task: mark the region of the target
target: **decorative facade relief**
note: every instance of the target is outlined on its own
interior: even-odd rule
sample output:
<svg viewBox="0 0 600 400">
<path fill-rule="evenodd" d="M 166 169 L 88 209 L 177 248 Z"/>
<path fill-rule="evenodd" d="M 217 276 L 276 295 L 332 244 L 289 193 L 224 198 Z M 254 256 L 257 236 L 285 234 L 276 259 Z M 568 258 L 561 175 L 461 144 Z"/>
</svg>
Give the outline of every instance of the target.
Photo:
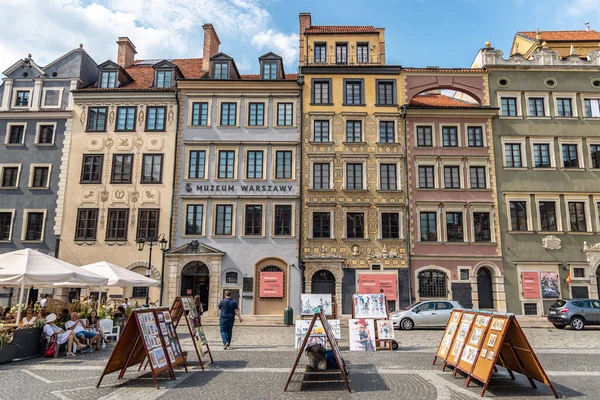
<svg viewBox="0 0 600 400">
<path fill-rule="evenodd" d="M 133 146 L 133 138 L 130 136 L 119 136 L 116 141 L 116 145 L 115 150 L 122 151 L 124 151 L 131 150 Z"/>
<path fill-rule="evenodd" d="M 116 188 L 118 189 L 113 189 L 111 195 L 111 204 L 120 203 L 124 204 L 128 204 L 128 191 L 122 188 Z"/>
<path fill-rule="evenodd" d="M 164 137 L 148 137 L 146 140 L 146 148 L 151 151 L 159 151 L 163 149 L 164 145 Z"/>
<path fill-rule="evenodd" d="M 158 189 L 154 188 L 148 188 L 143 190 L 142 191 L 142 203 L 149 203 L 158 204 L 159 202 L 159 193 Z"/>
<path fill-rule="evenodd" d="M 544 248 L 548 250 L 557 250 L 561 248 L 561 241 L 558 237 L 551 235 L 549 235 L 542 239 L 542 243 Z"/>
<path fill-rule="evenodd" d="M 87 139 L 87 142 L 86 149 L 92 151 L 98 151 L 102 150 L 104 144 L 102 139 L 97 137 L 91 137 Z"/>
<path fill-rule="evenodd" d="M 96 189 L 86 189 L 81 191 L 81 203 L 84 204 L 89 203 L 94 204 L 98 204 L 98 190 Z"/>
</svg>

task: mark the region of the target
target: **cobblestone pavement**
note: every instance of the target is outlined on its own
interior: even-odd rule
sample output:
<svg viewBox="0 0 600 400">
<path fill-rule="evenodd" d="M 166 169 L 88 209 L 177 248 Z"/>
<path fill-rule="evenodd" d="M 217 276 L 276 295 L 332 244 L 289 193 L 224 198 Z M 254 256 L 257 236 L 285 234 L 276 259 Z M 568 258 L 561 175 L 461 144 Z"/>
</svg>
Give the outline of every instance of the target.
<svg viewBox="0 0 600 400">
<path fill-rule="evenodd" d="M 95 386 L 110 354 L 111 348 L 73 358 L 44 359 L 40 358 L 0 365 L 0 399 L 128 399 L 175 399 L 194 398 L 221 399 L 225 398 L 246 399 L 315 399 L 318 393 L 319 399 L 376 398 L 458 400 L 479 398 L 480 386 L 473 383 L 466 389 L 464 378 L 452 378 L 451 371 L 441 372 L 440 363 L 432 367 L 433 356 L 442 334 L 441 330 L 395 331 L 400 344 L 400 351 L 379 351 L 375 353 L 347 352 L 347 334 L 342 330 L 341 348 L 348 367 L 352 393 L 348 393 L 336 374 L 319 375 L 304 374 L 303 360 L 287 392 L 282 392 L 296 353 L 293 348 L 293 328 L 283 327 L 274 328 L 246 327 L 237 325 L 234 329 L 233 349 L 222 351 L 217 327 L 205 327 L 216 364 L 207 366 L 205 371 L 200 371 L 189 336 L 180 327 L 179 332 L 183 347 L 189 351 L 190 364 L 187 373 L 181 368 L 176 369 L 176 380 L 172 381 L 165 374 L 159 377 L 160 390 L 155 388 L 150 374 L 137 371 L 137 367 L 130 368 L 122 381 L 116 379 L 116 373 L 105 377 L 100 388 Z M 560 395 L 567 397 L 598 399 L 600 391 L 600 330 L 586 330 L 582 332 L 548 329 L 526 329 L 525 332 Z M 525 378 L 517 375 L 517 381 L 511 381 L 502 369 L 491 381 L 486 397 L 509 397 L 513 400 L 551 396 L 550 388 L 538 383 L 538 389 L 532 389 Z"/>
</svg>

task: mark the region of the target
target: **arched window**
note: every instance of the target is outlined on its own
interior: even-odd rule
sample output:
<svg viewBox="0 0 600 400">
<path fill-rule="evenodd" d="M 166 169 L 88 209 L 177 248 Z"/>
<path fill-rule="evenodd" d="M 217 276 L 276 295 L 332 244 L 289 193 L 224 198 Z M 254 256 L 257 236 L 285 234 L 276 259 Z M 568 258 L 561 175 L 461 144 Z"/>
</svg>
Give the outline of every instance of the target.
<svg viewBox="0 0 600 400">
<path fill-rule="evenodd" d="M 418 282 L 419 294 L 421 298 L 447 298 L 448 291 L 447 290 L 447 276 L 444 272 L 436 270 L 426 270 L 418 273 Z"/>
<path fill-rule="evenodd" d="M 238 273 L 236 272 L 227 272 L 226 275 L 226 283 L 230 283 L 234 284 L 238 283 Z"/>
</svg>

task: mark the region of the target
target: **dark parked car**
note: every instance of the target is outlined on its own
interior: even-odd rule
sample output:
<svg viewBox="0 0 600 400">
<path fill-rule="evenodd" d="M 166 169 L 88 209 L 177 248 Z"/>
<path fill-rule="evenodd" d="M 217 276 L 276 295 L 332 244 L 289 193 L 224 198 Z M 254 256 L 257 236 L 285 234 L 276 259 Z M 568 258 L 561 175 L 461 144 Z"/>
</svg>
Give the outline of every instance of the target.
<svg viewBox="0 0 600 400">
<path fill-rule="evenodd" d="M 557 329 L 562 329 L 569 325 L 576 330 L 582 330 L 587 325 L 600 325 L 600 300 L 592 299 L 573 299 L 571 300 L 558 300 L 549 308 L 548 319 Z"/>
</svg>

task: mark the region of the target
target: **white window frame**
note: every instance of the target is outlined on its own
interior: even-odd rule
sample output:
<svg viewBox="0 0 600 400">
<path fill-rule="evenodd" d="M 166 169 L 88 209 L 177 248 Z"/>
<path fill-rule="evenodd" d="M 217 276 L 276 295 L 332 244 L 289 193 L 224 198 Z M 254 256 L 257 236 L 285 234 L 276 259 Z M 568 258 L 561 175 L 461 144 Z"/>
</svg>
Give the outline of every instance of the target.
<svg viewBox="0 0 600 400">
<path fill-rule="evenodd" d="M 23 209 L 23 220 L 21 236 L 21 242 L 28 243 L 43 243 L 45 236 L 45 228 L 47 216 L 47 209 Z M 28 215 L 31 213 L 43 213 L 43 217 L 42 234 L 40 240 L 26 240 L 27 227 Z"/>
<path fill-rule="evenodd" d="M 183 173 L 184 181 L 207 181 L 209 178 L 210 167 L 209 169 L 210 147 L 202 147 L 191 145 L 186 145 L 185 152 L 184 169 Z M 189 174 L 190 162 L 191 158 L 190 153 L 193 151 L 205 151 L 205 157 L 204 166 L 205 178 L 189 178 Z"/>
<path fill-rule="evenodd" d="M 242 227 L 242 231 L 240 233 L 240 237 L 249 238 L 266 238 L 266 217 L 268 210 L 266 201 L 264 200 L 253 201 L 252 199 L 247 199 L 249 200 L 242 201 L 242 219 L 241 223 Z M 252 206 L 257 205 L 262 206 L 262 212 L 261 231 L 260 235 L 245 235 L 246 213 L 246 206 Z"/>
<path fill-rule="evenodd" d="M 377 134 L 376 143 L 383 145 L 398 144 L 398 122 L 396 117 L 392 116 L 376 116 L 376 126 Z M 393 140 L 392 142 L 381 142 L 380 139 L 381 139 L 380 122 L 393 122 L 394 125 Z"/>
<path fill-rule="evenodd" d="M 463 187 L 467 187 L 466 188 L 480 191 L 483 190 L 491 190 L 490 173 L 490 166 L 487 160 L 477 160 L 472 158 L 467 160 L 466 168 L 467 167 L 466 173 L 467 177 L 466 179 L 468 183 Z M 485 172 L 486 188 L 473 188 L 471 184 L 471 179 L 470 168 L 473 167 L 485 167 Z"/>
<path fill-rule="evenodd" d="M 428 123 L 414 123 L 413 125 L 414 137 L 414 146 L 412 147 L 419 148 L 434 148 L 438 147 L 437 144 L 437 135 L 436 124 L 434 123 L 426 124 Z M 431 147 L 427 146 L 419 146 L 418 143 L 418 128 L 421 127 L 430 127 L 432 131 L 432 145 Z"/>
<path fill-rule="evenodd" d="M 600 203 L 600 196 L 593 196 L 594 213 L 596 217 L 595 220 L 596 232 L 600 232 L 600 213 L 598 212 Z"/>
<path fill-rule="evenodd" d="M 342 190 L 347 191 L 347 190 L 352 191 L 361 191 L 359 190 L 365 191 L 369 190 L 367 183 L 367 160 L 363 158 L 359 159 L 343 159 L 343 183 Z M 358 163 L 362 164 L 362 174 L 363 172 L 362 181 L 362 185 L 363 189 L 347 189 L 347 167 L 346 167 L 348 163 L 353 164 L 358 164 Z"/>
<path fill-rule="evenodd" d="M 482 148 L 486 148 L 488 147 L 488 143 L 486 125 L 484 124 L 470 123 L 466 123 L 464 129 L 465 140 L 464 144 L 465 143 L 464 147 L 473 148 L 473 149 Z M 469 146 L 469 144 L 468 129 L 472 127 L 477 127 L 481 128 L 482 132 L 482 137 L 483 145 L 482 147 L 478 147 L 474 146 L 473 147 Z"/>
<path fill-rule="evenodd" d="M 550 119 L 551 117 L 550 111 L 549 96 L 549 92 L 543 92 L 539 93 L 533 92 L 525 92 L 525 98 L 526 112 L 527 118 L 536 119 Z M 530 98 L 544 98 L 544 116 L 534 116 L 530 114 L 529 103 Z"/>
<path fill-rule="evenodd" d="M 16 87 L 18 88 L 13 88 L 13 94 L 11 104 L 11 108 L 21 109 L 25 109 L 32 108 L 33 98 L 33 89 L 31 88 L 24 88 Z M 24 91 L 28 91 L 29 93 L 29 98 L 28 105 L 26 106 L 18 106 L 16 105 L 17 97 L 17 92 L 22 92 Z"/>
<path fill-rule="evenodd" d="M 5 145 L 8 146 L 22 146 L 24 145 L 27 132 L 27 127 L 28 123 L 26 122 L 8 122 L 6 125 L 5 141 Z M 9 143 L 10 137 L 11 126 L 22 126 L 24 127 L 22 140 L 20 144 L 18 143 Z"/>
<path fill-rule="evenodd" d="M 588 95 L 584 94 L 581 94 L 582 115 L 583 119 L 596 120 L 600 119 L 600 116 L 596 117 L 587 117 L 585 114 L 585 100 L 597 100 L 600 104 L 600 96 L 593 94 Z"/>
<path fill-rule="evenodd" d="M 182 215 L 181 218 L 183 228 L 181 234 L 181 238 L 205 238 L 207 235 L 207 229 L 210 229 L 212 227 L 207 227 L 207 216 L 208 206 L 206 200 L 183 200 L 181 204 Z M 202 235 L 190 235 L 185 233 L 185 229 L 187 222 L 187 207 L 190 205 L 203 205 L 202 225 L 203 231 Z"/>
<path fill-rule="evenodd" d="M 51 177 L 52 171 L 52 164 L 44 163 L 32 163 L 34 164 L 30 164 L 28 184 L 28 189 L 33 190 L 46 190 L 50 188 Z M 44 167 L 48 168 L 48 175 L 46 185 L 41 187 L 33 187 L 34 173 L 34 168 L 36 168 L 37 167 Z"/>
<path fill-rule="evenodd" d="M 310 143 L 317 144 L 330 144 L 334 142 L 333 137 L 333 117 L 330 115 L 315 114 L 311 116 L 311 130 Z M 320 121 L 329 120 L 329 140 L 325 142 L 315 141 L 315 123 L 317 120 Z"/>
<path fill-rule="evenodd" d="M 567 171 L 574 171 L 583 170 L 585 167 L 583 155 L 583 145 L 581 137 L 577 139 L 563 138 L 559 138 L 560 153 L 561 159 L 561 164 L 560 169 Z M 578 162 L 578 168 L 565 168 L 563 162 L 564 158 L 563 149 L 562 144 L 577 144 Z"/>
<path fill-rule="evenodd" d="M 243 148 L 242 175 L 244 180 L 251 181 L 266 181 L 268 173 L 267 160 L 269 155 L 267 147 L 260 147 L 246 146 Z M 263 157 L 262 164 L 263 178 L 248 178 L 247 174 L 248 156 L 248 151 L 263 151 Z"/>
<path fill-rule="evenodd" d="M 311 239 L 320 240 L 335 239 L 335 211 L 330 209 L 321 209 L 315 208 L 317 209 L 311 209 L 310 213 L 309 226 L 309 238 Z M 314 222 L 313 215 L 315 213 L 330 213 L 330 238 L 314 238 L 313 233 Z"/>
<path fill-rule="evenodd" d="M 504 119 L 523 119 L 522 102 L 522 92 L 508 91 L 498 91 L 497 94 L 497 104 L 499 109 L 499 113 L 498 117 Z M 517 116 L 502 116 L 502 106 L 501 99 L 504 97 L 516 97 Z"/>
<path fill-rule="evenodd" d="M 572 92 L 570 93 L 553 92 L 552 95 L 553 99 L 554 111 L 554 118 L 563 119 L 575 119 L 579 118 L 578 113 L 577 94 Z M 557 98 L 570 98 L 571 102 L 572 116 L 570 117 L 564 117 L 558 116 L 557 107 Z"/>
<path fill-rule="evenodd" d="M 472 267 L 468 266 L 459 266 L 457 267 L 458 273 L 457 280 L 461 282 L 466 282 L 470 281 L 471 277 L 471 275 Z M 461 271 L 463 270 L 467 270 L 469 278 L 465 280 L 461 279 Z"/>
<path fill-rule="evenodd" d="M 47 87 L 42 89 L 42 97 L 41 101 L 42 105 L 41 108 L 52 109 L 60 109 L 62 106 L 62 104 L 64 88 L 60 87 Z M 46 92 L 49 91 L 58 91 L 59 93 L 59 98 L 58 105 L 47 105 L 45 104 L 46 98 Z"/>
<path fill-rule="evenodd" d="M 213 99 L 210 97 L 195 97 L 192 95 L 188 95 L 188 110 L 187 108 L 188 115 L 187 122 L 188 128 L 197 129 L 211 128 L 212 104 Z M 207 125 L 192 125 L 193 115 L 193 103 L 204 103 L 208 103 L 207 114 Z M 219 108 L 219 114 L 220 112 L 220 106 Z"/>
<path fill-rule="evenodd" d="M 238 181 L 239 159 L 239 147 L 214 147 L 214 170 L 213 181 Z M 219 165 L 220 151 L 234 151 L 234 174 L 233 178 L 219 178 Z"/>
<path fill-rule="evenodd" d="M 530 154 L 532 162 L 531 169 L 538 170 L 556 170 L 557 168 L 555 153 L 555 146 L 553 138 L 539 138 L 530 138 Z M 549 144 L 550 168 L 535 167 L 535 162 L 534 145 L 537 144 Z M 562 149 L 561 154 L 562 156 Z"/>
<path fill-rule="evenodd" d="M 421 190 L 432 190 L 440 188 L 439 175 L 439 169 L 440 167 L 437 158 L 417 158 L 415 161 L 415 185 L 416 189 Z M 434 174 L 434 188 L 421 188 L 419 185 L 419 166 L 434 166 L 433 176 Z"/>
<path fill-rule="evenodd" d="M 403 240 L 404 238 L 403 224 L 404 216 L 402 210 L 394 208 L 389 209 L 383 208 L 379 208 L 378 213 L 378 240 Z M 382 238 L 382 213 L 391 214 L 398 214 L 399 218 L 399 239 L 393 238 Z"/>
<path fill-rule="evenodd" d="M 270 236 L 273 238 L 296 238 L 296 203 L 287 201 L 277 201 L 275 202 L 271 202 L 270 209 Z M 291 235 L 275 235 L 275 210 L 277 205 L 291 205 Z"/>
<path fill-rule="evenodd" d="M 542 234 L 551 233 L 555 231 L 542 231 L 541 226 L 541 222 L 539 206 L 540 202 L 555 202 L 555 211 L 557 222 L 557 232 L 563 232 L 563 226 L 560 197 L 558 196 L 551 196 L 545 195 L 543 196 L 535 196 L 536 213 L 537 219 L 537 223 L 536 230 Z"/>
<path fill-rule="evenodd" d="M 1 214 L 2 213 L 11 213 L 11 221 L 9 231 L 9 236 L 8 240 L 0 240 L 0 243 L 11 243 L 13 238 L 14 221 L 15 219 L 16 210 L 14 209 L 0 209 Z"/>
<path fill-rule="evenodd" d="M 12 164 L 0 164 L 0 185 L 3 179 L 4 168 L 9 168 L 16 167 L 18 168 L 17 179 L 17 186 L 12 187 L 8 187 L 0 186 L 0 190 L 14 190 L 19 189 L 20 176 L 22 171 L 22 164 L 10 163 Z"/>
<path fill-rule="evenodd" d="M 592 166 L 592 162 L 591 145 L 595 145 L 600 146 L 600 140 L 596 140 L 593 138 L 589 138 L 586 140 L 587 148 L 587 154 L 588 152 L 590 170 L 595 171 L 600 171 L 600 168 L 595 168 Z"/>
<path fill-rule="evenodd" d="M 495 211 L 492 205 L 475 205 L 472 203 L 468 213 L 470 219 L 469 223 L 471 235 L 470 242 L 480 244 L 495 244 L 497 241 L 495 229 Z M 474 222 L 474 218 L 473 214 L 481 212 L 489 213 L 490 223 L 490 242 L 475 242 Z"/>
<path fill-rule="evenodd" d="M 526 139 L 524 137 L 520 138 L 517 137 L 513 138 L 504 137 L 501 139 L 502 151 L 502 163 L 504 170 L 526 170 L 528 166 L 527 157 Z M 517 143 L 521 145 L 521 151 L 520 149 L 522 166 L 520 167 L 508 167 L 506 164 L 506 153 L 505 144 L 517 144 Z"/>
<path fill-rule="evenodd" d="M 232 98 L 222 97 L 217 99 L 217 117 L 216 126 L 225 129 L 239 128 L 241 125 L 241 98 Z M 221 103 L 236 103 L 236 125 L 221 125 Z M 210 112 L 210 102 L 209 104 L 209 114 Z"/>
<path fill-rule="evenodd" d="M 385 189 L 386 191 L 395 192 L 403 190 L 402 187 L 402 181 L 401 177 L 402 173 L 400 161 L 394 162 L 385 158 L 378 158 L 376 161 L 377 175 L 376 173 L 377 179 L 377 190 L 383 191 L 384 189 L 381 188 L 381 180 L 380 178 L 381 172 L 380 168 L 381 164 L 390 165 L 396 165 L 396 183 L 397 189 L 394 190 L 390 189 Z"/>
<path fill-rule="evenodd" d="M 238 202 L 235 200 L 228 201 L 224 200 L 222 201 L 213 201 L 212 204 L 212 211 L 211 209 L 212 218 L 210 230 L 210 236 L 218 238 L 221 237 L 229 238 L 230 237 L 237 237 L 237 208 Z M 231 235 L 216 234 L 217 214 L 217 205 L 232 205 L 232 226 Z"/>
<path fill-rule="evenodd" d="M 309 182 L 310 180 L 309 190 L 324 191 L 335 190 L 333 175 L 334 175 L 334 162 L 332 158 L 310 158 L 310 173 Z M 329 172 L 329 189 L 314 188 L 314 163 L 319 164 L 329 164 L 330 171 Z"/>
<path fill-rule="evenodd" d="M 443 243 L 442 233 L 440 229 L 441 209 L 436 205 L 417 205 L 416 213 L 417 217 L 416 225 L 417 231 L 418 242 L 427 244 L 432 243 Z M 420 214 L 423 212 L 436 212 L 436 223 L 437 241 L 421 241 L 422 236 L 421 233 Z"/>
<path fill-rule="evenodd" d="M 458 158 L 454 160 L 450 159 L 442 159 L 440 163 L 441 181 L 441 188 L 447 190 L 460 190 L 465 188 L 464 175 L 464 165 L 461 159 Z M 456 165 L 459 169 L 459 188 L 446 187 L 445 176 L 445 167 L 456 167 Z"/>
<path fill-rule="evenodd" d="M 508 223 L 508 232 L 513 233 L 523 233 L 532 232 L 533 230 L 531 200 L 529 195 L 510 194 L 512 195 L 506 195 L 506 208 Z M 510 209 L 510 203 L 513 201 L 526 201 L 527 221 L 527 231 L 512 231 L 512 223 Z"/>
<path fill-rule="evenodd" d="M 584 284 L 586 280 L 588 283 L 590 278 L 589 273 L 589 265 L 587 264 L 570 264 L 569 267 L 571 275 L 572 280 L 577 281 L 582 281 Z M 582 277 L 575 277 L 574 274 L 574 269 L 576 269 L 577 268 L 582 268 L 584 272 L 584 276 Z"/>
<path fill-rule="evenodd" d="M 35 140 L 34 144 L 37 146 L 54 146 L 56 137 L 56 131 L 57 123 L 55 122 L 38 122 L 36 125 L 36 133 Z M 53 126 L 53 133 L 52 142 L 50 143 L 39 143 L 39 139 L 41 131 L 41 126 Z"/>
<path fill-rule="evenodd" d="M 273 147 L 271 151 L 272 161 L 271 180 L 274 182 L 283 182 L 296 180 L 297 171 L 296 147 Z M 292 160 L 291 173 L 291 178 L 276 178 L 277 160 L 276 156 L 278 151 L 292 151 L 292 157 L 291 162 Z"/>
<path fill-rule="evenodd" d="M 369 233 L 369 223 L 368 225 L 369 217 L 369 211 L 362 208 L 357 208 L 356 210 L 352 209 L 345 209 L 343 213 L 343 223 L 344 229 L 343 236 L 343 240 L 366 240 L 370 239 Z M 348 238 L 347 213 L 362 213 L 364 216 L 364 238 Z"/>
<path fill-rule="evenodd" d="M 439 147 L 449 149 L 456 148 L 460 148 L 464 147 L 463 144 L 464 141 L 462 137 L 463 134 L 461 124 L 457 123 L 438 123 L 439 141 Z M 448 147 L 444 146 L 443 135 L 443 127 L 455 127 L 457 130 L 457 147 L 449 146 Z"/>
<path fill-rule="evenodd" d="M 566 225 L 566 231 L 573 233 L 588 233 L 593 232 L 592 225 L 590 209 L 590 204 L 588 196 L 581 196 L 565 195 L 564 199 L 565 205 L 565 214 L 567 218 Z M 584 208 L 586 215 L 586 232 L 576 232 L 571 230 L 570 224 L 569 203 L 572 202 L 584 202 Z"/>
<path fill-rule="evenodd" d="M 276 98 L 273 102 L 272 125 L 275 128 L 297 128 L 298 112 L 298 98 Z M 278 107 L 279 103 L 292 103 L 292 125 L 278 125 Z M 330 125 L 330 129 L 332 128 Z"/>
<path fill-rule="evenodd" d="M 251 129 L 263 129 L 268 127 L 269 123 L 269 99 L 264 97 L 246 97 L 244 101 L 244 120 L 243 127 Z M 250 103 L 263 103 L 264 105 L 263 121 L 263 125 L 249 125 L 249 111 Z"/>
<path fill-rule="evenodd" d="M 447 213 L 461 213 L 463 221 L 463 243 L 468 243 L 470 238 L 468 227 L 468 222 L 466 218 L 467 214 L 466 205 L 451 205 L 445 204 L 443 211 L 443 228 L 444 238 L 443 243 L 453 244 L 456 243 L 462 243 L 460 242 L 452 242 L 448 241 L 447 224 L 447 218 L 446 220 Z"/>
</svg>

